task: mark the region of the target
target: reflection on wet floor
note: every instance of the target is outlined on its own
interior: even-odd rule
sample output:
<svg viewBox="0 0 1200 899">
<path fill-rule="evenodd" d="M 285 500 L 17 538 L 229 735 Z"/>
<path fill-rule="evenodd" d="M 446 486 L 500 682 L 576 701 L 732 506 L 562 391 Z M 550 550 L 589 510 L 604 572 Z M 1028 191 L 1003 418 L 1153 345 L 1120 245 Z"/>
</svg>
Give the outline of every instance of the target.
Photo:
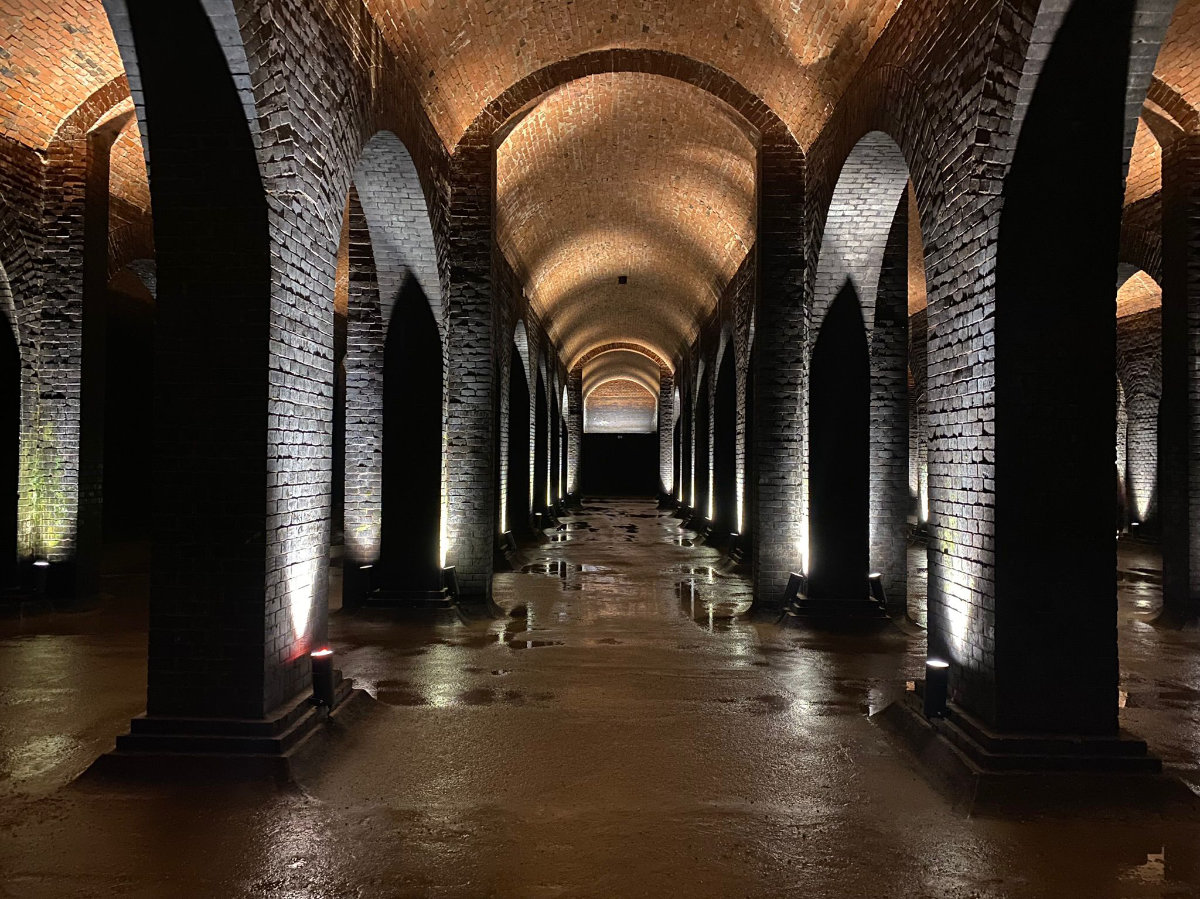
<svg viewBox="0 0 1200 899">
<path fill-rule="evenodd" d="M 98 614 L 0 631 L 0 871 L 0 895 L 43 896 L 573 896 L 1035 897 L 1105 899 L 1200 896 L 1200 829 L 1193 823 L 1134 816 L 1040 820 L 973 819 L 957 815 L 869 719 L 921 673 L 926 644 L 920 631 L 841 635 L 782 628 L 751 613 L 750 582 L 652 502 L 593 502 L 546 536 L 570 536 L 531 547 L 517 569 L 494 578 L 498 617 L 419 621 L 381 610 L 333 616 L 330 635 L 342 670 L 373 697 L 362 718 L 340 732 L 333 753 L 292 792 L 62 786 L 125 727 L 144 702 L 145 625 L 113 634 Z M 1200 633 L 1163 631 L 1150 623 L 1162 599 L 1152 550 L 1121 546 L 1121 723 L 1145 738 L 1176 773 L 1200 782 Z M 908 568 L 919 581 L 924 556 Z"/>
</svg>

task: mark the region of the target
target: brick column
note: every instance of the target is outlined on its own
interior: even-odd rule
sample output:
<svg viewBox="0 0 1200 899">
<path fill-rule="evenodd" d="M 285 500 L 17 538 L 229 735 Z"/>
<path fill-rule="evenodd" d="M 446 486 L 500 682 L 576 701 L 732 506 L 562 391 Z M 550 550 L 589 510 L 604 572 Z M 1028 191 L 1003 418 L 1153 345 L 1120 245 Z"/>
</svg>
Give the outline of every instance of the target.
<svg viewBox="0 0 1200 899">
<path fill-rule="evenodd" d="M 559 499 L 559 482 L 561 467 L 559 461 L 560 451 L 560 401 L 555 388 L 551 381 L 549 401 L 550 413 L 548 418 L 550 431 L 549 435 L 550 451 L 548 473 L 548 481 L 551 506 Z"/>
<path fill-rule="evenodd" d="M 347 305 L 345 435 L 345 471 L 344 510 L 346 597 L 352 601 L 357 598 L 357 567 L 378 562 L 381 540 L 382 510 L 384 324 L 380 307 L 376 268 L 368 226 L 360 204 L 352 191 L 349 209 L 349 276 Z"/>
<path fill-rule="evenodd" d="M 695 391 L 694 372 L 690 372 L 690 380 L 683 385 L 686 389 L 681 390 L 682 411 L 679 423 L 681 452 L 680 475 L 681 479 L 680 502 L 684 507 L 694 508 L 694 405 Z"/>
<path fill-rule="evenodd" d="M 871 426 L 869 515 L 870 567 L 881 574 L 892 614 L 903 614 L 906 607 L 907 586 L 908 470 L 909 432 L 907 367 L 908 235 L 908 201 L 900 203 L 883 255 L 871 335 L 871 385 L 870 416 Z"/>
<path fill-rule="evenodd" d="M 495 443 L 493 404 L 495 391 L 493 357 L 495 330 L 492 285 L 492 242 L 494 182 L 491 145 L 461 145 L 452 160 L 449 224 L 449 271 L 446 295 L 448 344 L 446 433 L 447 505 L 445 545 L 446 565 L 455 565 L 463 599 L 483 601 L 491 593 L 496 486 L 493 481 Z"/>
<path fill-rule="evenodd" d="M 22 558 L 43 557 L 69 570 L 76 562 L 80 500 L 80 439 L 83 313 L 85 272 L 85 225 L 88 201 L 86 134 L 60 134 L 49 148 L 45 180 L 46 200 L 43 209 L 42 285 L 37 367 L 38 395 L 33 409 L 24 412 L 25 425 L 32 433 L 32 455 L 22 461 L 21 482 L 22 518 L 24 522 L 20 551 Z M 75 571 L 67 570 L 66 579 L 73 590 Z"/>
<path fill-rule="evenodd" d="M 1118 495 L 1128 503 L 1128 520 L 1137 521 L 1143 533 L 1160 534 L 1158 466 L 1159 419 L 1162 385 L 1162 309 L 1153 309 L 1117 319 L 1117 334 L 1119 389 L 1125 387 L 1118 402 L 1118 443 L 1117 447 Z"/>
<path fill-rule="evenodd" d="M 660 377 L 660 388 L 658 409 L 659 462 L 660 468 L 660 493 L 669 496 L 674 493 L 674 377 L 664 370 Z"/>
<path fill-rule="evenodd" d="M 1183 135 L 1162 150 L 1163 209 L 1162 392 L 1159 421 L 1159 494 L 1164 570 L 1163 600 L 1168 615 L 1180 622 L 1200 616 L 1200 378 L 1195 361 L 1200 355 L 1200 135 Z"/>
<path fill-rule="evenodd" d="M 801 502 L 801 461 L 805 452 L 801 421 L 802 359 L 806 342 L 806 326 L 803 311 L 803 246 L 804 162 L 801 150 L 783 135 L 773 141 L 765 134 L 758 166 L 759 223 L 755 369 L 752 373 L 755 393 L 754 451 L 758 462 L 753 504 L 757 550 L 753 567 L 755 602 L 771 604 L 782 598 L 790 572 L 801 566 L 802 534 L 799 526 Z"/>
<path fill-rule="evenodd" d="M 303 687 L 307 677 L 302 643 L 282 657 L 267 647 L 268 634 L 309 630 L 310 606 L 272 613 L 266 589 L 267 567 L 287 553 L 277 521 L 268 521 L 269 486 L 283 478 L 278 461 L 269 458 L 269 396 L 291 390 L 284 382 L 271 383 L 272 272 L 267 203 L 241 100 L 210 24 L 198 3 L 165 5 L 146 0 L 129 5 L 149 121 L 158 282 L 155 340 L 155 469 L 147 711 L 150 715 L 260 718 Z M 308 580 L 304 600 L 319 587 L 316 573 L 294 571 L 297 581 Z"/>
<path fill-rule="evenodd" d="M 1126 73 L 1119 60 L 1128 54 L 1131 11 L 1106 5 L 1073 5 L 1041 70 L 1003 188 L 1004 205 L 998 221 L 994 325 L 987 325 L 986 310 L 977 307 L 960 320 L 958 368 L 971 371 L 970 380 L 960 377 L 962 396 L 977 390 L 980 400 L 960 406 L 954 422 L 960 437 L 938 479 L 953 473 L 950 490 L 985 491 L 994 483 L 994 515 L 940 521 L 933 539 L 946 545 L 963 544 L 963 554 L 982 564 L 994 560 L 993 577 L 946 585 L 943 637 L 963 671 L 952 671 L 951 688 L 959 702 L 998 732 L 1039 732 L 1115 736 L 1118 728 L 1118 670 L 1114 526 L 1115 478 L 1113 439 L 1116 373 L 1116 323 L 1113 309 L 1122 204 Z M 945 347 L 930 343 L 930 359 L 944 359 Z M 956 226 L 969 235 L 977 225 L 969 219 Z M 994 380 L 988 377 L 987 359 L 994 358 Z M 1053 532 L 1052 551 L 1047 551 L 1046 529 Z M 982 593 L 976 606 L 967 590 Z M 931 628 L 936 613 L 931 593 Z M 931 334 L 943 330 L 934 319 Z"/>
<path fill-rule="evenodd" d="M 567 418 L 568 440 L 568 494 L 575 496 L 580 491 L 581 455 L 583 436 L 582 368 L 578 367 L 568 376 L 568 403 Z"/>
</svg>

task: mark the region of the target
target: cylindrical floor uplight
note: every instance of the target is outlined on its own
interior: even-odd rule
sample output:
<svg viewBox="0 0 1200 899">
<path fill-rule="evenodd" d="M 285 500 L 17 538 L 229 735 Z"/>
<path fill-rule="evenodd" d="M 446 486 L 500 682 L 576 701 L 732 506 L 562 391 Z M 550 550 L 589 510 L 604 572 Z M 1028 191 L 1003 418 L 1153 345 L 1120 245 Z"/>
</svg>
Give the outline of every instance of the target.
<svg viewBox="0 0 1200 899">
<path fill-rule="evenodd" d="M 800 594 L 807 592 L 806 578 L 802 573 L 790 572 L 788 581 L 783 599 L 785 605 L 795 602 L 799 598 Z"/>
<path fill-rule="evenodd" d="M 459 598 L 460 590 L 456 572 L 456 566 L 447 566 L 442 569 L 442 585 L 454 599 Z"/>
<path fill-rule="evenodd" d="M 314 699 L 317 703 L 331 709 L 334 703 L 334 684 L 333 651 L 327 648 L 315 651 L 311 654 L 312 666 L 313 693 Z"/>
<path fill-rule="evenodd" d="M 928 659 L 926 663 L 926 671 L 923 712 L 926 718 L 938 718 L 945 717 L 947 710 L 949 662 L 937 659 Z"/>
<path fill-rule="evenodd" d="M 48 589 L 50 562 L 44 559 L 38 559 L 33 562 L 33 573 L 34 589 L 37 596 L 42 597 L 46 596 Z"/>
<path fill-rule="evenodd" d="M 882 574 L 878 572 L 873 572 L 868 575 L 871 596 L 881 605 L 887 606 L 887 599 L 882 580 Z"/>
</svg>

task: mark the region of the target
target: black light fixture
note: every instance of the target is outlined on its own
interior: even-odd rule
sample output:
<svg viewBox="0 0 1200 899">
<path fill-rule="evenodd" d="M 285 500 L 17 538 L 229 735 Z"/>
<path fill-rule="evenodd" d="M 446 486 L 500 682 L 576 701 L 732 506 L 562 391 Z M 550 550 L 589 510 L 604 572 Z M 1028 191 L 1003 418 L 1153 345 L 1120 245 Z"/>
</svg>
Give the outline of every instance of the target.
<svg viewBox="0 0 1200 899">
<path fill-rule="evenodd" d="M 515 538 L 511 530 L 503 533 L 501 537 L 503 547 L 506 552 L 510 553 L 516 553 L 518 548 Z"/>
<path fill-rule="evenodd" d="M 878 572 L 873 572 L 868 575 L 871 596 L 881 605 L 886 607 L 887 603 L 886 595 L 882 581 L 882 574 Z"/>
<path fill-rule="evenodd" d="M 785 605 L 796 601 L 797 597 L 805 590 L 805 577 L 803 574 L 792 572 L 789 577 L 783 600 Z"/>
<path fill-rule="evenodd" d="M 943 660 L 931 658 L 927 659 L 923 709 L 926 718 L 944 718 L 947 712 L 949 663 Z"/>
<path fill-rule="evenodd" d="M 38 559 L 33 562 L 33 582 L 36 595 L 40 597 L 44 597 L 48 591 L 49 572 L 51 564 L 47 559 Z"/>
<path fill-rule="evenodd" d="M 456 566 L 447 566 L 442 568 L 442 585 L 456 601 L 460 594 L 459 584 L 457 580 L 456 570 Z"/>
<path fill-rule="evenodd" d="M 334 688 L 333 651 L 327 647 L 311 653 L 313 694 L 314 702 L 331 710 L 334 703 Z"/>
</svg>

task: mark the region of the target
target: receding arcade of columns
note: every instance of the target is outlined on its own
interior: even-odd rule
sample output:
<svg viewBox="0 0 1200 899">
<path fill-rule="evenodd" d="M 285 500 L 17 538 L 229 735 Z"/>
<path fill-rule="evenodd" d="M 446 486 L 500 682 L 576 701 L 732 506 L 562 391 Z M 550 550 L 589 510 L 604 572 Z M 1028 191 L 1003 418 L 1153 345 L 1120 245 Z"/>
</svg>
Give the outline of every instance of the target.
<svg viewBox="0 0 1200 899">
<path fill-rule="evenodd" d="M 937 91 L 953 65 L 923 85 L 886 67 L 869 68 L 816 141 L 804 148 L 773 111 L 736 81 L 684 56 L 613 50 L 515 85 L 470 123 L 451 151 L 402 104 L 383 103 L 371 77 L 346 76 L 336 148 L 307 154 L 325 138 L 310 122 L 295 141 L 276 133 L 255 73 L 278 63 L 263 46 L 245 47 L 232 3 L 183 3 L 168 13 L 148 0 L 108 4 L 130 77 L 64 125 L 46 157 L 59 190 L 44 207 L 45 263 L 36 315 L 27 277 L 4 282 L 22 367 L 19 508 L 13 510 L 17 555 L 69 569 L 86 591 L 102 497 L 96 447 L 103 444 L 103 330 L 91 327 L 109 278 L 107 161 L 114 139 L 135 118 L 146 136 L 154 209 L 157 280 L 154 545 L 148 710 L 154 715 L 262 717 L 308 689 L 307 652 L 324 641 L 335 441 L 344 441 L 344 524 L 348 591 L 437 592 L 450 565 L 464 603 L 485 601 L 503 533 L 531 537 L 535 517 L 583 489 L 586 363 L 562 355 L 553 319 L 540 317 L 495 239 L 496 153 L 513 122 L 551 89 L 600 70 L 652 72 L 700 87 L 729 107 L 756 147 L 756 242 L 687 346 L 654 363 L 658 491 L 743 543 L 759 604 L 778 603 L 793 570 L 805 572 L 815 597 L 862 599 L 877 570 L 895 615 L 906 609 L 909 521 L 929 528 L 929 647 L 950 663 L 953 700 L 995 728 L 1108 733 L 1117 727 L 1112 447 L 1156 444 L 1158 480 L 1122 457 L 1143 520 L 1156 496 L 1168 612 L 1194 618 L 1200 589 L 1200 385 L 1188 363 L 1200 350 L 1200 137 L 1185 128 L 1162 148 L 1161 401 L 1155 430 L 1147 392 L 1120 388 L 1112 294 L 1116 282 L 1123 174 L 1130 143 L 1128 96 L 1145 59 L 1128 68 L 1135 4 L 1097 12 L 1082 3 L 1006 34 L 1013 52 L 975 59 L 967 76 L 1001 85 L 984 131 Z M 928 308 L 909 316 L 913 231 L 928 284 Z M 1044 522 L 1065 522 L 1058 553 L 1043 552 Z M 334 379 L 345 366 L 344 412 L 335 417 Z M 377 71 L 395 72 L 380 43 Z M 333 335 L 344 314 L 344 359 Z"/>
</svg>

